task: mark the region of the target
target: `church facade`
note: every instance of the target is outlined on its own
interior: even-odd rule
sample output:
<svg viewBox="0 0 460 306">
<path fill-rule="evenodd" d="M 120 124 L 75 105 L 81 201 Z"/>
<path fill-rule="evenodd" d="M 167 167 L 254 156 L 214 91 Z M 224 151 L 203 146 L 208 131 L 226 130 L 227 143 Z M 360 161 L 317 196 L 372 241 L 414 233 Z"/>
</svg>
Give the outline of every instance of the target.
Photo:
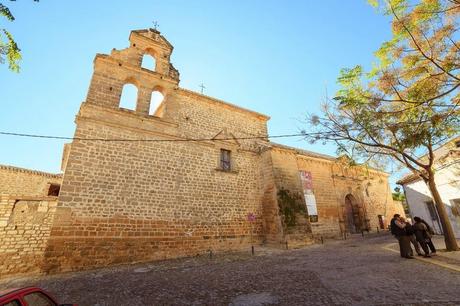
<svg viewBox="0 0 460 306">
<path fill-rule="evenodd" d="M 320 237 L 337 237 L 347 233 L 385 229 L 393 213 L 402 213 L 402 207 L 393 203 L 386 173 L 360 166 L 349 166 L 346 160 L 272 143 L 267 137 L 268 116 L 179 87 L 179 73 L 169 61 L 173 47 L 157 30 L 131 31 L 129 48 L 112 51 L 110 55 L 97 54 L 94 61 L 94 72 L 87 97 L 76 117 L 76 129 L 73 142 L 65 147 L 62 165 L 63 176 L 57 204 L 53 209 L 46 243 L 37 256 L 39 271 L 53 272 L 84 269 L 122 263 L 128 263 L 202 254 L 208 250 L 219 251 L 247 248 L 252 244 L 299 245 L 312 243 Z M 137 94 L 129 108 L 121 100 L 127 87 L 134 88 Z M 148 70 L 141 64 L 146 56 L 154 57 L 155 65 Z M 13 225 L 5 221 L 5 228 Z"/>
</svg>

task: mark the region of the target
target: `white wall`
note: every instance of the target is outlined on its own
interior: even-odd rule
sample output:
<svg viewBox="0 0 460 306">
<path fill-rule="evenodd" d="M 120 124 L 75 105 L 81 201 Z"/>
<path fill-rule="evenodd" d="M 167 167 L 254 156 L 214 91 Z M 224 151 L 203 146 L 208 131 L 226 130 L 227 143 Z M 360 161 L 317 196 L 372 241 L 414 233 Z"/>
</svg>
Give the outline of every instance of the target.
<svg viewBox="0 0 460 306">
<path fill-rule="evenodd" d="M 452 213 L 452 199 L 460 199 L 460 160 L 457 160 L 457 163 L 452 163 L 448 168 L 440 169 L 436 172 L 435 179 L 440 195 L 444 203 L 456 237 L 460 239 L 460 216 L 454 216 Z M 431 195 L 428 188 L 422 180 L 419 180 L 414 182 L 408 183 L 403 186 L 406 195 L 407 201 L 412 217 L 418 216 L 422 218 L 430 224 L 439 235 L 441 232 L 440 225 L 432 221 L 431 217 L 425 202 L 432 200 Z"/>
</svg>

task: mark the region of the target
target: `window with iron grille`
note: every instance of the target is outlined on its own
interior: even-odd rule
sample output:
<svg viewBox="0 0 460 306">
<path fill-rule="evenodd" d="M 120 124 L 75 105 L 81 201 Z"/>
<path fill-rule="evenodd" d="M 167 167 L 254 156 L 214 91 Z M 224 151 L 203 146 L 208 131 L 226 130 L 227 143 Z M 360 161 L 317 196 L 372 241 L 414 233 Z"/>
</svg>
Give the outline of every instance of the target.
<svg viewBox="0 0 460 306">
<path fill-rule="evenodd" d="M 426 204 L 432 220 L 438 220 L 438 216 L 437 211 L 435 205 L 433 201 L 427 201 Z"/>
<path fill-rule="evenodd" d="M 460 217 L 460 198 L 457 199 L 452 199 L 451 201 L 452 205 L 451 207 L 453 216 Z"/>
<path fill-rule="evenodd" d="M 227 171 L 231 171 L 231 151 L 229 150 L 221 149 L 220 160 L 220 166 L 221 170 Z"/>
</svg>

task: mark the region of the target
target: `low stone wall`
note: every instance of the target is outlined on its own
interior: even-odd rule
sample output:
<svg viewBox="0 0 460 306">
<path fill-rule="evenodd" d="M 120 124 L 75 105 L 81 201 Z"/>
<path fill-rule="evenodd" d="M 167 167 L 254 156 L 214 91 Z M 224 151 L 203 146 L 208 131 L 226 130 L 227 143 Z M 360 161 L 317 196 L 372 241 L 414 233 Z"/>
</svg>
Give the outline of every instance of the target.
<svg viewBox="0 0 460 306">
<path fill-rule="evenodd" d="M 36 273 L 42 271 L 44 260 L 44 253 L 50 234 L 50 230 L 57 204 L 57 197 L 22 196 L 0 195 L 0 278 L 29 273 Z"/>
</svg>

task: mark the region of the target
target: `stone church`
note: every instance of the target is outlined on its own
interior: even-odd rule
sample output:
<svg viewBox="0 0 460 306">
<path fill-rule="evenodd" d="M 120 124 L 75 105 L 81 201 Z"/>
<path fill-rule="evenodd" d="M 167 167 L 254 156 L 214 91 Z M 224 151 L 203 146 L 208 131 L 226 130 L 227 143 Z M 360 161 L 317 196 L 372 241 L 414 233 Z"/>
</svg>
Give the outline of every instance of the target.
<svg viewBox="0 0 460 306">
<path fill-rule="evenodd" d="M 337 158 L 273 143 L 267 137 L 268 116 L 180 87 L 178 70 L 169 62 L 174 47 L 155 29 L 131 31 L 128 48 L 121 50 L 113 49 L 110 55 L 97 54 L 94 61 L 94 71 L 87 96 L 76 117 L 76 129 L 73 142 L 65 146 L 62 163 L 63 176 L 6 166 L 0 167 L 0 181 L 11 182 L 0 185 L 0 240 L 7 242 L 0 249 L 0 270 L 9 274 L 76 270 L 103 266 L 202 254 L 209 250 L 218 251 L 247 248 L 252 244 L 299 245 L 312 243 L 320 237 L 338 237 L 344 234 L 385 229 L 393 213 L 402 212 L 402 207 L 393 204 L 387 173 L 365 167 L 349 166 L 345 158 Z M 135 86 L 138 98 L 127 108 L 121 99 L 126 88 Z M 149 69 L 141 67 L 145 57 L 153 57 L 155 65 Z M 33 187 L 26 189 L 21 186 L 26 183 Z"/>
</svg>

